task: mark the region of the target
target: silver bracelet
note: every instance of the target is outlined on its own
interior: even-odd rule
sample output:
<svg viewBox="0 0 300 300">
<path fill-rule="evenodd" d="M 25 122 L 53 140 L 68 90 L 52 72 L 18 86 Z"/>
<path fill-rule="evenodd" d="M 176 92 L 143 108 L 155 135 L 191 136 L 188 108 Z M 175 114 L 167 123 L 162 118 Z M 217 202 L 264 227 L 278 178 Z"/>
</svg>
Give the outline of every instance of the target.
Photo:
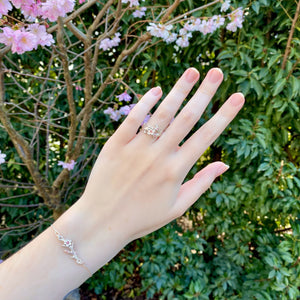
<svg viewBox="0 0 300 300">
<path fill-rule="evenodd" d="M 72 240 L 64 238 L 63 235 L 56 230 L 52 224 L 51 227 L 55 233 L 56 237 L 57 235 L 58 240 L 62 241 L 63 243 L 61 246 L 66 248 L 68 248 L 63 251 L 71 256 L 71 258 L 75 260 L 77 264 L 78 264 L 85 268 L 90 274 L 92 277 L 92 274 L 90 270 L 87 267 L 84 261 L 80 258 L 78 256 L 74 248 L 74 243 Z"/>
</svg>

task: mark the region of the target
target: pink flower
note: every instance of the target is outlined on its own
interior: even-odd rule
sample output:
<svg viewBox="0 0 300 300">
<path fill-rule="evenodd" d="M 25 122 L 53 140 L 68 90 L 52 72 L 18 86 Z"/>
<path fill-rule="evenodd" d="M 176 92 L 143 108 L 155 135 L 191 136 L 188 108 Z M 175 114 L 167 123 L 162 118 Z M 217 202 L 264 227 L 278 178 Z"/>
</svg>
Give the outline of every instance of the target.
<svg viewBox="0 0 300 300">
<path fill-rule="evenodd" d="M 52 22 L 57 20 L 59 16 L 60 17 L 65 17 L 67 12 L 68 13 L 74 10 L 75 2 L 74 0 L 47 0 L 46 2 L 42 3 L 42 5 L 41 14 L 44 19 L 48 18 Z"/>
<path fill-rule="evenodd" d="M 139 8 L 133 12 L 133 17 L 138 18 L 143 18 L 141 17 L 145 16 L 145 11 L 148 9 L 145 7 L 141 7 Z"/>
<path fill-rule="evenodd" d="M 122 35 L 119 33 L 115 33 L 115 35 L 112 39 L 106 38 L 101 41 L 99 47 L 99 49 L 103 49 L 101 50 L 105 51 L 113 47 L 114 47 L 118 46 L 121 41 L 120 36 Z"/>
<path fill-rule="evenodd" d="M 99 49 L 103 49 L 101 50 L 105 51 L 110 48 L 111 48 L 111 42 L 109 38 L 106 38 L 104 39 L 100 42 Z"/>
<path fill-rule="evenodd" d="M 121 41 L 120 37 L 121 35 L 121 34 L 117 32 L 116 34 L 115 32 L 115 36 L 111 39 L 111 47 L 115 47 L 118 46 Z"/>
<path fill-rule="evenodd" d="M 140 5 L 138 0 L 122 0 L 122 3 L 126 3 L 124 4 L 130 3 L 130 7 L 135 6 L 139 6 Z"/>
<path fill-rule="evenodd" d="M 125 92 L 117 96 L 116 96 L 119 100 L 120 101 L 124 101 L 129 102 L 132 98 L 126 91 Z"/>
<path fill-rule="evenodd" d="M 174 42 L 177 38 L 177 34 L 175 33 L 170 33 L 170 34 L 164 41 L 168 44 Z"/>
<path fill-rule="evenodd" d="M 173 27 L 173 25 L 164 25 L 160 24 L 156 25 L 155 23 L 149 23 L 149 26 L 146 27 L 147 31 L 149 31 L 152 36 L 163 38 L 164 40 L 168 38 L 170 34 L 170 31 Z"/>
<path fill-rule="evenodd" d="M 216 15 L 211 18 L 213 19 L 211 19 L 216 29 L 222 26 L 222 24 L 223 26 L 225 22 L 225 18 L 220 15 Z"/>
<path fill-rule="evenodd" d="M 136 104 L 132 104 L 130 105 L 122 106 L 119 110 L 120 114 L 123 115 L 128 115 L 135 105 Z"/>
<path fill-rule="evenodd" d="M 2 17 L 2 15 L 7 15 L 8 11 L 9 11 L 13 8 L 12 7 L 11 3 L 7 0 L 0 0 L 0 17 Z"/>
<path fill-rule="evenodd" d="M 0 164 L 1 164 L 5 163 L 5 159 L 6 155 L 7 154 L 1 153 L 1 149 L 0 152 Z"/>
<path fill-rule="evenodd" d="M 122 115 L 121 115 L 120 111 L 116 110 L 114 110 L 114 109 L 110 107 L 105 110 L 104 111 L 105 114 L 109 115 L 112 120 L 117 121 L 121 118 Z"/>
<path fill-rule="evenodd" d="M 231 21 L 232 22 L 228 24 L 226 28 L 228 30 L 234 32 L 238 29 L 236 28 L 242 28 L 242 24 L 244 20 L 244 17 L 243 12 L 244 14 L 242 7 L 240 7 L 234 11 L 228 16 Z"/>
<path fill-rule="evenodd" d="M 19 9 L 20 8 L 25 5 L 31 5 L 35 3 L 35 1 L 33 0 L 11 0 L 12 4 L 17 8 Z"/>
<path fill-rule="evenodd" d="M 0 33 L 0 43 L 2 43 L 6 45 L 7 46 L 11 46 L 14 40 L 13 38 L 14 36 L 14 32 L 16 32 L 9 27 L 5 27 L 3 28 L 2 29 L 3 33 Z"/>
<path fill-rule="evenodd" d="M 28 31 L 29 32 L 35 35 L 37 39 L 37 44 L 41 45 L 42 46 L 51 46 L 54 42 L 53 36 L 52 35 L 47 33 L 46 28 L 44 25 L 34 24 L 30 24 L 27 29 Z M 35 49 L 37 48 L 36 46 Z"/>
<path fill-rule="evenodd" d="M 35 3 L 29 4 L 27 3 L 21 6 L 21 10 L 25 17 L 30 19 L 30 21 L 34 21 L 36 17 L 37 17 L 42 14 L 41 9 L 41 5 L 39 3 Z"/>
<path fill-rule="evenodd" d="M 212 22 L 210 21 L 212 20 L 205 21 L 207 20 L 203 20 L 200 26 L 199 30 L 202 34 L 207 35 L 205 34 L 212 33 L 214 31 L 215 27 L 214 27 Z"/>
<path fill-rule="evenodd" d="M 225 0 L 222 5 L 221 8 L 220 12 L 221 11 L 222 12 L 226 12 L 230 7 L 230 0 Z"/>
<path fill-rule="evenodd" d="M 185 48 L 183 47 L 188 47 L 189 45 L 188 37 L 186 36 L 182 36 L 184 37 L 180 37 L 176 40 L 176 44 L 180 47 Z"/>
<path fill-rule="evenodd" d="M 61 161 L 58 162 L 58 166 L 62 166 L 64 169 L 68 169 L 69 171 L 74 169 L 74 167 L 76 163 L 74 160 L 72 160 L 68 163 Z"/>
<path fill-rule="evenodd" d="M 85 2 L 87 0 L 79 0 L 79 4 L 81 4 Z"/>
<path fill-rule="evenodd" d="M 37 39 L 35 35 L 29 32 L 26 32 L 22 30 L 18 30 L 14 31 L 12 47 L 12 53 L 14 53 L 23 54 L 24 52 L 33 50 L 37 45 Z"/>
</svg>

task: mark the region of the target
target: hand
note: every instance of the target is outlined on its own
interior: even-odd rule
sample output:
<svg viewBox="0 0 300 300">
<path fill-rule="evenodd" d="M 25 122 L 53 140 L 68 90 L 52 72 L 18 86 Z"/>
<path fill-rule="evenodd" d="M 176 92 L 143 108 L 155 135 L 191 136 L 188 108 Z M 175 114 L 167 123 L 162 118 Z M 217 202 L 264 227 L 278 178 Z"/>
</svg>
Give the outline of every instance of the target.
<svg viewBox="0 0 300 300">
<path fill-rule="evenodd" d="M 244 98 L 241 93 L 233 94 L 212 118 L 198 130 L 180 147 L 178 146 L 197 122 L 222 81 L 223 77 L 221 70 L 216 68 L 210 70 L 195 94 L 176 117 L 172 120 L 181 105 L 199 78 L 199 73 L 195 68 L 189 68 L 182 76 L 148 121 L 147 125 L 152 126 L 157 125 L 162 132 L 160 137 L 156 139 L 138 129 L 147 115 L 161 97 L 163 91 L 158 87 L 154 88 L 147 92 L 144 96 L 136 105 L 118 129 L 104 146 L 93 169 L 84 194 L 80 200 L 92 216 L 92 220 L 97 220 L 93 228 L 101 228 L 105 226 L 113 231 L 121 232 L 122 237 L 128 242 L 158 229 L 184 213 L 209 187 L 217 176 L 226 171 L 228 167 L 221 162 L 215 162 L 209 165 L 196 174 L 193 179 L 182 184 L 187 173 L 198 159 L 223 131 L 243 106 Z"/>
</svg>

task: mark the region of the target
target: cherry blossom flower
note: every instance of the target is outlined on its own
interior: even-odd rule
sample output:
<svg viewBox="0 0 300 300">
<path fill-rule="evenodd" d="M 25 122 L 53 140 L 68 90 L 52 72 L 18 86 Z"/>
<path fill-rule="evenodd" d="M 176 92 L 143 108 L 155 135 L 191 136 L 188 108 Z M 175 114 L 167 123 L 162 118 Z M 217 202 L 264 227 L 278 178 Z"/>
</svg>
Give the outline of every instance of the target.
<svg viewBox="0 0 300 300">
<path fill-rule="evenodd" d="M 207 33 L 212 33 L 214 30 L 215 29 L 211 20 L 203 20 L 200 26 L 199 31 L 204 35 L 209 34 Z"/>
<path fill-rule="evenodd" d="M 2 43 L 6 45 L 7 46 L 11 46 L 14 40 L 14 30 L 13 30 L 9 27 L 8 27 L 1 28 L 3 32 L 1 33 L 0 34 L 0 43 Z"/>
<path fill-rule="evenodd" d="M 117 96 L 116 96 L 119 100 L 120 101 L 124 101 L 129 102 L 132 98 L 127 92 L 126 90 L 125 92 Z"/>
<path fill-rule="evenodd" d="M 145 16 L 145 11 L 148 9 L 145 7 L 141 7 L 139 8 L 133 12 L 133 17 L 138 18 L 143 18 L 141 17 Z"/>
<path fill-rule="evenodd" d="M 200 20 L 202 19 L 197 18 L 191 21 L 186 22 L 184 26 L 184 30 L 185 29 L 188 31 L 199 31 L 200 26 L 202 21 Z"/>
<path fill-rule="evenodd" d="M 115 32 L 115 36 L 111 39 L 111 47 L 115 47 L 118 46 L 121 41 L 120 37 L 121 35 L 121 34 L 117 32 L 116 34 Z"/>
<path fill-rule="evenodd" d="M 11 0 L 12 4 L 17 8 L 19 9 L 20 8 L 24 5 L 31 5 L 35 3 L 35 1 L 33 0 Z"/>
<path fill-rule="evenodd" d="M 37 17 L 43 13 L 41 9 L 41 7 L 40 3 L 35 3 L 29 4 L 27 3 L 21 6 L 21 10 L 24 16 L 30 21 L 34 21 L 36 17 Z"/>
<path fill-rule="evenodd" d="M 6 155 L 7 154 L 1 153 L 1 149 L 0 152 L 0 164 L 1 164 L 5 163 L 5 159 Z"/>
<path fill-rule="evenodd" d="M 108 38 L 103 39 L 100 43 L 99 48 L 99 49 L 103 49 L 101 50 L 105 51 L 113 47 L 114 47 L 118 46 L 121 41 L 120 37 L 121 35 L 118 31 L 112 39 Z"/>
<path fill-rule="evenodd" d="M 180 37 L 176 40 L 176 44 L 180 47 L 184 48 L 189 46 L 188 36 L 187 35 L 185 36 Z"/>
<path fill-rule="evenodd" d="M 225 21 L 225 18 L 220 15 L 216 15 L 211 18 L 213 19 L 211 19 L 216 29 L 224 25 Z"/>
<path fill-rule="evenodd" d="M 222 12 L 226 12 L 230 7 L 230 0 L 225 0 L 222 5 L 221 8 L 220 12 L 221 11 Z"/>
<path fill-rule="evenodd" d="M 44 19 L 48 18 L 50 22 L 51 21 L 55 21 L 60 17 L 65 17 L 67 12 L 68 13 L 74 10 L 75 2 L 74 0 L 47 0 L 46 2 L 42 3 L 42 7 L 41 12 Z"/>
<path fill-rule="evenodd" d="M 175 33 L 170 33 L 170 34 L 164 41 L 168 44 L 173 42 L 177 39 L 178 35 Z"/>
<path fill-rule="evenodd" d="M 155 23 L 149 23 L 149 26 L 146 27 L 147 31 L 149 31 L 152 36 L 163 38 L 165 40 L 169 37 L 170 33 L 170 31 L 173 27 L 173 25 L 164 25 L 160 24 L 156 25 Z"/>
<path fill-rule="evenodd" d="M 58 162 L 58 166 L 62 166 L 64 169 L 68 169 L 69 171 L 74 169 L 74 167 L 76 163 L 74 160 L 72 160 L 68 163 L 61 161 Z"/>
<path fill-rule="evenodd" d="M 23 54 L 24 52 L 33 50 L 37 45 L 37 39 L 35 35 L 29 32 L 26 32 L 22 30 L 16 30 L 13 35 L 12 52 L 13 53 Z"/>
<path fill-rule="evenodd" d="M 0 3 L 0 17 L 2 17 L 2 15 L 6 15 L 8 12 L 9 11 L 13 8 L 12 7 L 11 3 L 7 0 L 1 0 Z"/>
<path fill-rule="evenodd" d="M 52 35 L 47 33 L 45 25 L 34 24 L 30 24 L 27 28 L 28 31 L 36 36 L 37 40 L 37 44 L 41 45 L 42 46 L 49 46 L 55 42 Z M 37 48 L 36 46 L 35 49 Z"/>
<path fill-rule="evenodd" d="M 242 7 L 239 7 L 228 16 L 231 21 L 226 27 L 227 30 L 234 32 L 238 29 L 236 28 L 242 28 L 242 24 L 244 20 L 244 17 L 243 12 L 244 14 Z"/>
<path fill-rule="evenodd" d="M 111 48 L 111 40 L 108 38 L 104 38 L 106 39 L 103 39 L 100 43 L 99 49 L 101 49 L 105 51 L 110 48 Z"/>
<path fill-rule="evenodd" d="M 124 4 L 130 3 L 129 7 L 137 6 L 141 5 L 140 4 L 138 0 L 122 0 L 122 3 L 126 3 Z"/>
</svg>

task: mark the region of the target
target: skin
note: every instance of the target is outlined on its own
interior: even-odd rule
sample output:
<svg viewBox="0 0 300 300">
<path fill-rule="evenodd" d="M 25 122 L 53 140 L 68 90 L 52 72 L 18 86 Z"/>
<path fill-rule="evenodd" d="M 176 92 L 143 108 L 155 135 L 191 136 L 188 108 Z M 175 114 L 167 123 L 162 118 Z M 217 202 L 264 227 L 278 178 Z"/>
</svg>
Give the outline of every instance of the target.
<svg viewBox="0 0 300 300">
<path fill-rule="evenodd" d="M 227 170 L 228 166 L 221 162 L 211 163 L 200 171 L 191 180 L 182 183 L 188 172 L 203 153 L 215 140 L 235 117 L 244 104 L 244 96 L 240 93 L 232 94 L 215 115 L 180 146 L 178 146 L 198 121 L 223 79 L 222 70 L 215 68 L 210 70 L 195 94 L 176 116 L 178 110 L 199 78 L 197 69 L 189 68 L 181 77 L 151 117 L 147 125 L 151 126 L 158 125 L 162 132 L 161 136 L 157 139 L 138 130 L 145 117 L 163 95 L 159 87 L 149 90 L 133 109 L 111 138 L 107 142 L 98 157 L 82 197 L 54 223 L 54 227 L 65 237 L 74 241 L 77 255 L 85 261 L 85 265 L 79 265 L 62 251 L 61 245 L 50 227 L 18 252 L 0 265 L 0 299 L 60 299 L 71 290 L 77 287 L 88 278 L 95 272 L 110 260 L 128 243 L 158 229 L 183 214 L 210 186 L 215 179 Z"/>
</svg>

